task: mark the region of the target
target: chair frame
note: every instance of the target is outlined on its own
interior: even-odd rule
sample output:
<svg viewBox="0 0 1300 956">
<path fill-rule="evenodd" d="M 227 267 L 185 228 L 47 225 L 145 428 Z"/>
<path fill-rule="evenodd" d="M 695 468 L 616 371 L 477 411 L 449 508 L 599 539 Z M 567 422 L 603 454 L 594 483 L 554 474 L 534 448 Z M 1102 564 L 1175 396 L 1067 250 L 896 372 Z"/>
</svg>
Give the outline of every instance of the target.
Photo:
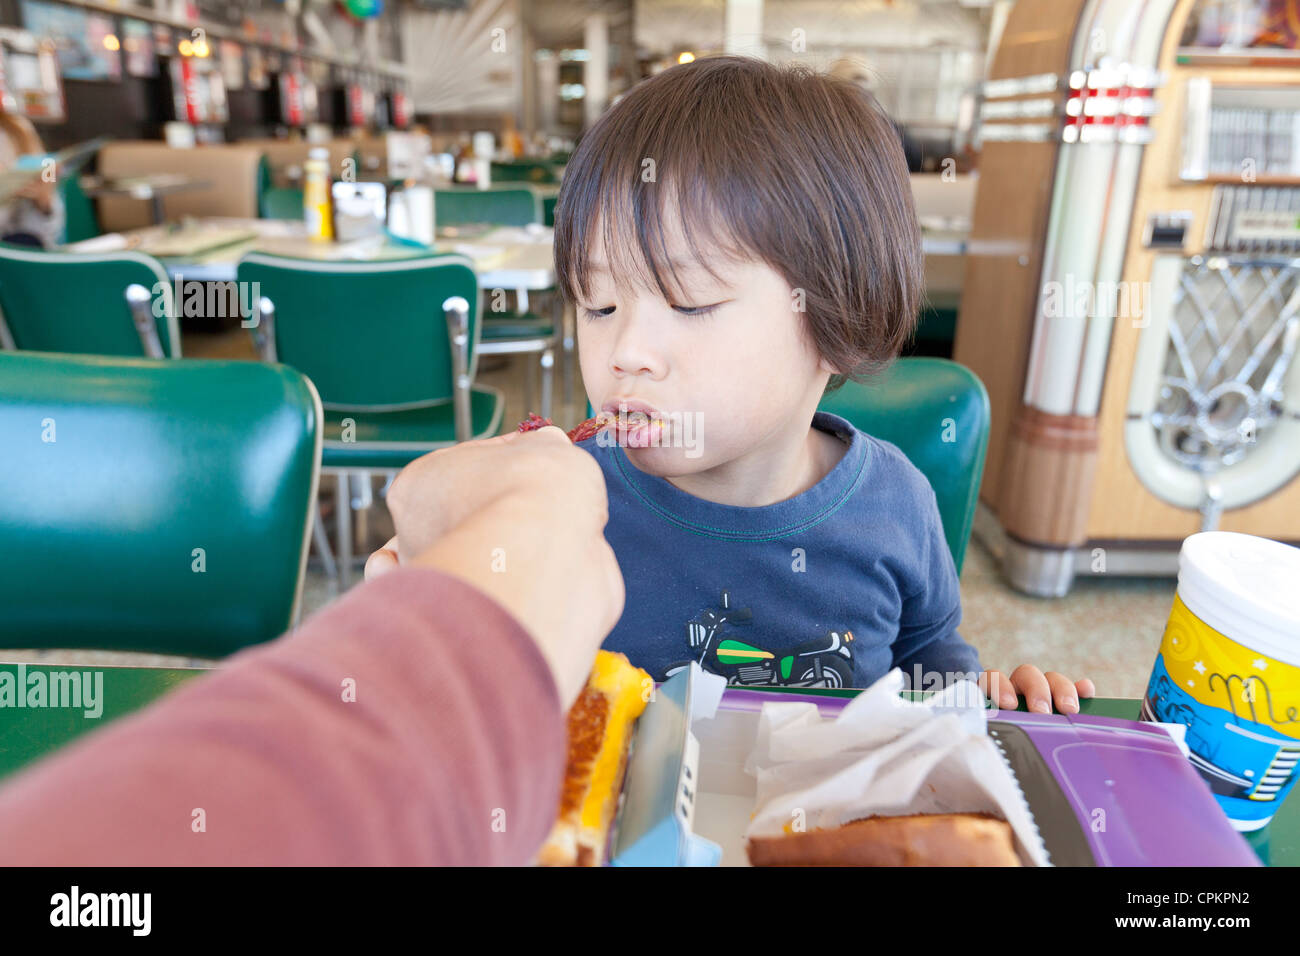
<svg viewBox="0 0 1300 956">
<path fill-rule="evenodd" d="M 563 356 L 566 393 L 571 390 L 571 347 L 572 339 L 565 334 L 565 317 L 563 301 L 557 290 L 554 296 L 552 334 L 548 336 L 522 337 L 479 344 L 476 354 L 493 355 L 538 354 L 542 372 L 542 380 L 540 404 L 540 415 L 546 418 L 552 417 L 554 398 L 554 376 L 555 354 L 558 349 Z M 525 289 L 515 289 L 519 313 L 527 313 L 529 292 Z M 529 379 L 524 390 L 532 396 L 532 366 L 527 367 Z M 481 312 L 480 326 L 486 320 Z"/>
</svg>

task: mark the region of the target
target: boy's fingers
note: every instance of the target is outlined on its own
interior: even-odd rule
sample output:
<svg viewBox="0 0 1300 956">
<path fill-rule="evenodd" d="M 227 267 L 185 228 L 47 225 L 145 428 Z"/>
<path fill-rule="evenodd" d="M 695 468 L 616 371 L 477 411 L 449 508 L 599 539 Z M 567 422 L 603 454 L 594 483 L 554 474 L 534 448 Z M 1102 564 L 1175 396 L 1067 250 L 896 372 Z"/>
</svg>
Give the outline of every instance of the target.
<svg viewBox="0 0 1300 956">
<path fill-rule="evenodd" d="M 990 670 L 981 675 L 980 685 L 989 699 L 994 701 L 1000 709 L 1015 710 L 1018 705 L 1015 689 L 1007 676 L 996 670 Z"/>
<path fill-rule="evenodd" d="M 1047 672 L 1045 676 L 1051 688 L 1051 695 L 1057 711 L 1063 714 L 1074 714 L 1079 712 L 1077 691 L 1073 682 L 1063 675 L 1057 672 Z"/>
<path fill-rule="evenodd" d="M 1084 678 L 1075 683 L 1078 693 L 1081 698 L 1091 698 L 1095 696 L 1096 692 L 1094 682 L 1090 679 Z"/>
<path fill-rule="evenodd" d="M 1024 664 L 1012 672 L 1011 679 L 1013 686 L 1026 698 L 1026 707 L 1030 712 L 1043 713 L 1051 713 L 1050 686 L 1042 671 L 1032 665 Z"/>
<path fill-rule="evenodd" d="M 364 579 L 369 580 L 375 578 L 399 567 L 398 548 L 398 541 L 395 535 L 380 549 L 372 553 L 367 560 L 364 571 Z"/>
</svg>

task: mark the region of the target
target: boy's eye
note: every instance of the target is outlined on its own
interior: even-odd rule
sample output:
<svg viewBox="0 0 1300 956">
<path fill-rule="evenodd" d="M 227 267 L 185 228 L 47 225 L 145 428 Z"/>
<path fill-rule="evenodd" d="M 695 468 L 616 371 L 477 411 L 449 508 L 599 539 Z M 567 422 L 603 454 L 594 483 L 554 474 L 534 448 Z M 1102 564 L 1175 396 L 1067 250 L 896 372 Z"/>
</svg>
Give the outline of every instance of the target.
<svg viewBox="0 0 1300 956">
<path fill-rule="evenodd" d="M 674 310 L 684 315 L 693 316 L 705 315 L 710 313 L 719 308 L 722 303 L 715 303 L 715 304 L 700 306 L 673 306 Z"/>
<path fill-rule="evenodd" d="M 609 306 L 598 309 L 583 308 L 584 316 L 589 319 L 593 319 L 606 317 L 614 312 L 615 306 Z"/>
</svg>

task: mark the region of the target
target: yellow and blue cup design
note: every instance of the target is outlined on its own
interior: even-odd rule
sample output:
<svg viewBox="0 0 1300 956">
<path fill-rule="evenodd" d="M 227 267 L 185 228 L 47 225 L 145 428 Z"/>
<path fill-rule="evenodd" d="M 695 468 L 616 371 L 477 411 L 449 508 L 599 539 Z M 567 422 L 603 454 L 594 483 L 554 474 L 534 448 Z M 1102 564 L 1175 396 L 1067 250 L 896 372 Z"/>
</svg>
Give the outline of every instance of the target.
<svg viewBox="0 0 1300 956">
<path fill-rule="evenodd" d="M 1266 826 L 1300 776 L 1300 668 L 1232 640 L 1197 617 L 1177 594 L 1143 703 L 1142 719 L 1185 725 L 1190 757 L 1234 827 L 1244 832 Z"/>
</svg>

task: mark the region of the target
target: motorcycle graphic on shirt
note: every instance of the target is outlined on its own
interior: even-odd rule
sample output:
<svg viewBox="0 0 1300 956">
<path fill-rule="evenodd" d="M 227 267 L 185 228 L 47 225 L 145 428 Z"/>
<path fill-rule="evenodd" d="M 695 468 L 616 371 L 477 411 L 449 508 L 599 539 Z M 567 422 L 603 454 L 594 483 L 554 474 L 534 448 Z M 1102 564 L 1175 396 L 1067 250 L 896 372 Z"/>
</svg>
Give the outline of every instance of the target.
<svg viewBox="0 0 1300 956">
<path fill-rule="evenodd" d="M 821 637 L 796 646 L 791 652 L 778 655 L 732 632 L 733 627 L 752 625 L 752 609 L 732 607 L 729 591 L 723 590 L 719 607 L 706 609 L 686 624 L 688 644 L 700 651 L 695 660 L 704 670 L 724 676 L 730 685 L 749 686 L 761 685 L 818 688 L 838 688 L 850 686 L 854 672 L 850 645 L 853 640 L 852 632 L 831 630 Z M 665 671 L 664 679 L 688 667 L 691 661 L 685 660 L 670 665 Z"/>
</svg>

